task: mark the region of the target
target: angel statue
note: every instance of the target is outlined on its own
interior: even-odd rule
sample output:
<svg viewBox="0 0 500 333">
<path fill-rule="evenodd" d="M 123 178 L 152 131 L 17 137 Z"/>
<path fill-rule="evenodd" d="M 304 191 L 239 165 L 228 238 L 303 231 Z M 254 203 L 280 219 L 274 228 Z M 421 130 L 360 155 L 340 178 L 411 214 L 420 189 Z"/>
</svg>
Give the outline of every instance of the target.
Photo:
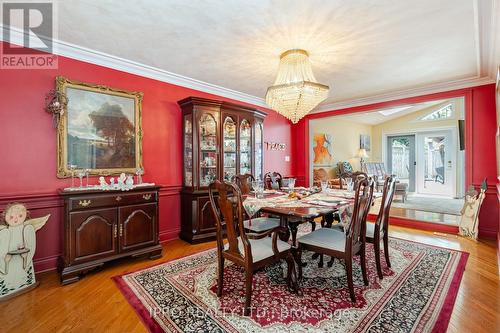
<svg viewBox="0 0 500 333">
<path fill-rule="evenodd" d="M 34 288 L 37 284 L 35 278 L 33 264 L 33 259 L 36 247 L 36 238 L 35 233 L 45 225 L 49 218 L 50 214 L 43 217 L 25 220 L 29 217 L 29 213 L 25 205 L 18 203 L 14 203 L 8 205 L 1 216 L 0 223 L 0 300 L 21 292 Z"/>
<path fill-rule="evenodd" d="M 465 196 L 465 200 L 464 205 L 461 211 L 461 218 L 459 226 L 459 234 L 477 241 L 478 235 L 478 227 L 479 221 L 478 219 L 480 208 L 485 196 L 485 192 L 487 188 L 486 177 L 482 182 L 479 193 L 475 190 L 473 186 L 470 186 Z"/>
</svg>

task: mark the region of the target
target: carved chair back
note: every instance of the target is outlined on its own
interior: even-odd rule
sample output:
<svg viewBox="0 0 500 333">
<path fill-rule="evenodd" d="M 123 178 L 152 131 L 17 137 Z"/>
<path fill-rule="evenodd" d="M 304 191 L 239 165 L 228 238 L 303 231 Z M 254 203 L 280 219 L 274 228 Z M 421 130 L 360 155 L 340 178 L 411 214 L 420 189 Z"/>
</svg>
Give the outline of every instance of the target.
<svg viewBox="0 0 500 333">
<path fill-rule="evenodd" d="M 250 174 L 245 174 L 243 175 L 236 175 L 232 177 L 232 181 L 238 186 L 240 190 L 242 195 L 245 195 L 250 193 L 251 189 L 251 184 L 250 182 L 255 180 L 254 176 Z"/>
<path fill-rule="evenodd" d="M 378 217 L 376 221 L 376 226 L 378 227 L 377 231 L 383 230 L 386 234 L 388 231 L 388 227 L 390 211 L 391 206 L 395 192 L 396 178 L 392 176 L 388 176 L 385 181 L 383 195 L 379 212 Z"/>
<path fill-rule="evenodd" d="M 264 179 L 264 187 L 269 190 L 272 189 L 280 189 L 282 186 L 282 182 L 283 178 L 281 174 L 277 172 L 269 172 L 265 174 Z"/>
<path fill-rule="evenodd" d="M 374 187 L 374 183 L 371 178 L 365 177 L 356 180 L 356 188 L 355 201 L 351 221 L 347 227 L 346 232 L 346 253 L 356 253 L 360 246 L 364 244 L 366 233 L 366 219 L 372 203 Z"/>
<path fill-rule="evenodd" d="M 218 254 L 243 265 L 247 264 L 252 262 L 251 248 L 246 235 L 243 224 L 243 211 L 241 193 L 239 189 L 235 184 L 228 182 L 221 182 L 217 180 L 209 185 L 209 195 L 212 211 L 216 221 L 216 233 Z M 228 248 L 224 251 L 224 230 L 228 244 Z M 243 245 L 244 253 L 241 253 L 239 249 L 239 238 Z"/>
</svg>

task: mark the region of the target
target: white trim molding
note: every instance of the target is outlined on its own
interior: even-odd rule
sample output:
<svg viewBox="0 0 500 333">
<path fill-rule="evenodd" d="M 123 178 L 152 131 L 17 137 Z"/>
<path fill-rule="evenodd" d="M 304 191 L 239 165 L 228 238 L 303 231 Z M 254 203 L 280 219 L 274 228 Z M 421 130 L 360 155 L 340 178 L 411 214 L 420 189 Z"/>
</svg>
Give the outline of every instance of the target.
<svg viewBox="0 0 500 333">
<path fill-rule="evenodd" d="M 477 76 L 472 78 L 459 80 L 442 83 L 438 83 L 410 89 L 395 91 L 377 95 L 342 101 L 320 106 L 315 110 L 310 113 L 320 113 L 353 107 L 378 103 L 401 99 L 405 98 L 414 97 L 435 93 L 467 88 L 496 82 L 493 78 L 487 77 L 478 78 Z"/>
<path fill-rule="evenodd" d="M 263 98 L 258 97 L 241 92 L 184 76 L 151 66 L 105 53 L 80 46 L 59 40 L 53 38 L 53 53 L 57 55 L 113 69 L 175 85 L 200 91 L 228 98 L 262 107 L 267 107 Z M 24 32 L 20 29 L 14 27 L 10 27 L 10 42 L 17 45 L 23 45 Z M 7 28 L 2 24 L 1 25 L 2 31 Z M 3 41 L 3 34 L 0 34 L 0 40 Z"/>
</svg>

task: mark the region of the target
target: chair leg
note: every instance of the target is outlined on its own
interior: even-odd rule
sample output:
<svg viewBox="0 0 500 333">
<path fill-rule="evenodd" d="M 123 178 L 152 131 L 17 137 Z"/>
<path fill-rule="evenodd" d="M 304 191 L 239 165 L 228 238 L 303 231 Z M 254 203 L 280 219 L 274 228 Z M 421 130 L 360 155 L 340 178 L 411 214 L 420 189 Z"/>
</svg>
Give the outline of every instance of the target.
<svg viewBox="0 0 500 333">
<path fill-rule="evenodd" d="M 366 268 L 366 249 L 364 245 L 363 248 L 361 250 L 360 257 L 360 261 L 362 272 L 363 279 L 365 287 L 366 286 L 370 285 L 369 284 L 368 276 Z"/>
<path fill-rule="evenodd" d="M 287 263 L 287 284 L 290 291 L 293 292 L 298 293 L 299 291 L 299 287 L 297 282 L 297 278 L 295 268 L 295 261 L 294 256 L 290 253 L 285 259 Z"/>
<path fill-rule="evenodd" d="M 298 279 L 299 281 L 302 280 L 303 274 L 302 266 L 303 266 L 301 258 L 302 256 L 302 248 L 300 244 L 300 242 L 296 252 L 296 258 L 298 269 Z"/>
<path fill-rule="evenodd" d="M 352 258 L 346 258 L 345 262 L 346 266 L 347 279 L 350 296 L 352 303 L 355 303 L 356 301 L 356 297 L 355 297 L 353 280 L 352 265 Z"/>
<path fill-rule="evenodd" d="M 222 296 L 223 286 L 224 265 L 224 257 L 221 256 L 223 255 L 219 255 L 218 264 L 218 281 L 217 292 L 217 296 L 220 297 Z"/>
<path fill-rule="evenodd" d="M 245 301 L 244 316 L 248 316 L 250 314 L 251 306 L 252 285 L 253 277 L 253 273 L 251 270 L 247 270 L 246 273 L 246 279 L 245 284 L 246 288 L 245 297 Z"/>
<path fill-rule="evenodd" d="M 384 246 L 384 253 L 387 265 L 390 269 L 391 265 L 389 257 L 389 252 L 388 239 L 388 235 L 385 234 L 383 238 Z"/>
<path fill-rule="evenodd" d="M 313 221 L 310 221 L 311 226 L 312 228 L 312 232 L 314 232 L 316 228 L 316 223 L 313 219 Z"/>
<path fill-rule="evenodd" d="M 318 263 L 318 267 L 321 268 L 325 267 L 324 266 L 324 256 L 325 255 L 321 254 L 319 255 L 320 259 Z"/>
<path fill-rule="evenodd" d="M 380 279 L 383 279 L 383 276 L 381 267 L 380 248 L 380 240 L 378 239 L 377 238 L 374 242 L 374 250 L 376 265 L 378 275 Z"/>
<path fill-rule="evenodd" d="M 327 263 L 327 267 L 331 268 L 333 265 L 335 261 L 335 257 L 331 257 L 330 261 Z"/>
</svg>

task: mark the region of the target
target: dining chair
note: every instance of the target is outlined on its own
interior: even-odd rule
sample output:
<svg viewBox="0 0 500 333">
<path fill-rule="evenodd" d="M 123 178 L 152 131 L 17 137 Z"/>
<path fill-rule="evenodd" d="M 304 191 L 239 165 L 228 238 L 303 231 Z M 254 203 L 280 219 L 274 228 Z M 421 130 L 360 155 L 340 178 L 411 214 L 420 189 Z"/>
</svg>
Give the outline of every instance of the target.
<svg viewBox="0 0 500 333">
<path fill-rule="evenodd" d="M 244 225 L 245 229 L 249 230 L 256 233 L 262 233 L 280 226 L 280 219 L 266 216 L 257 216 L 259 217 L 249 218 L 244 220 Z M 232 181 L 238 186 L 242 195 L 246 195 L 250 194 L 251 190 L 251 186 L 249 182 L 256 179 L 250 174 L 246 174 L 244 175 L 236 175 L 232 177 Z"/>
<path fill-rule="evenodd" d="M 351 302 L 356 302 L 353 279 L 353 257 L 359 254 L 364 285 L 368 285 L 368 277 L 366 267 L 365 244 L 366 246 L 366 220 L 371 204 L 373 196 L 374 184 L 371 178 L 356 179 L 356 190 L 355 199 L 352 217 L 350 223 L 345 226 L 345 233 L 337 229 L 323 228 L 310 233 L 303 236 L 298 239 L 298 244 L 297 257 L 299 273 L 299 282 L 302 278 L 302 268 L 301 255 L 304 250 L 308 250 L 313 252 L 331 256 L 333 258 L 344 259 Z"/>
<path fill-rule="evenodd" d="M 384 253 L 387 267 L 391 267 L 389 256 L 388 237 L 389 218 L 391 205 L 394 197 L 396 185 L 396 178 L 392 176 L 388 176 L 385 180 L 382 199 L 380 209 L 375 223 L 367 223 L 366 234 L 366 241 L 374 245 L 374 249 L 376 262 L 377 272 L 380 279 L 383 279 L 380 256 L 380 241 L 383 240 L 384 246 Z"/>
<path fill-rule="evenodd" d="M 275 190 L 279 190 L 282 186 L 282 182 L 283 178 L 281 174 L 277 172 L 269 172 L 264 175 L 264 185 L 265 189 L 269 190 L 273 189 Z"/>
<path fill-rule="evenodd" d="M 278 239 L 278 234 L 285 232 L 284 227 L 279 226 L 264 233 L 257 234 L 247 233 L 243 225 L 243 212 L 241 192 L 234 183 L 215 181 L 209 185 L 209 195 L 211 206 L 216 222 L 216 229 L 218 264 L 217 296 L 222 297 L 224 274 L 224 263 L 226 259 L 245 269 L 245 299 L 244 316 L 250 315 L 253 275 L 255 271 L 283 259 L 287 262 L 287 285 L 290 292 L 299 292 L 295 271 L 295 264 L 291 249 L 291 245 Z M 224 235 L 227 241 L 224 245 Z"/>
<path fill-rule="evenodd" d="M 252 174 L 243 174 L 245 175 L 237 174 L 239 175 L 234 175 L 231 180 L 238 186 L 240 190 L 242 195 L 246 195 L 250 193 L 251 191 L 251 182 L 256 180 Z"/>
</svg>

